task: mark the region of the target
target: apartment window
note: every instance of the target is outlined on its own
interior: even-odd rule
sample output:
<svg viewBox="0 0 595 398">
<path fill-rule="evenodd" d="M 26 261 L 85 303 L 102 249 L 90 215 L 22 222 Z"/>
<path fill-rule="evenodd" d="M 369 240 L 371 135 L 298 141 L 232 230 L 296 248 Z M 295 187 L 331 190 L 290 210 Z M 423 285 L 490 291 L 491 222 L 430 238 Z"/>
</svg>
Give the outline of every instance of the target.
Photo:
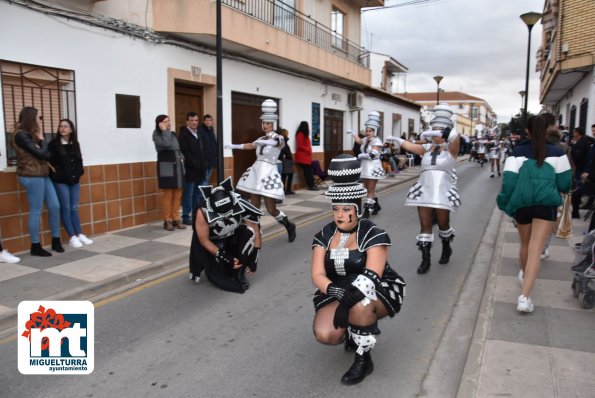
<svg viewBox="0 0 595 398">
<path fill-rule="evenodd" d="M 579 113 L 579 125 L 585 132 L 589 131 L 587 129 L 587 118 L 588 106 L 589 102 L 588 98 L 583 98 L 580 104 Z"/>
<path fill-rule="evenodd" d="M 345 14 L 336 8 L 333 7 L 331 17 L 332 41 L 332 46 L 342 49 L 346 49 L 346 43 L 344 38 L 345 30 L 344 22 L 345 20 Z"/>
<path fill-rule="evenodd" d="M 573 104 L 570 108 L 569 128 L 569 131 L 571 135 L 574 130 L 574 129 L 576 126 L 576 106 L 574 105 Z"/>
<path fill-rule="evenodd" d="M 116 110 L 117 128 L 141 128 L 140 109 L 140 97 L 132 95 L 116 94 Z"/>
<path fill-rule="evenodd" d="M 76 102 L 75 79 L 74 71 L 45 66 L 26 64 L 0 60 L 0 71 L 2 79 L 3 108 L 5 136 L 7 152 L 6 156 L 8 166 L 16 166 L 16 154 L 10 143 L 10 139 L 16 125 L 21 109 L 27 106 L 35 107 L 43 117 L 41 128 L 44 133 L 49 135 L 56 132 L 60 119 L 69 118 L 76 126 Z"/>
<path fill-rule="evenodd" d="M 476 119 L 478 116 L 478 107 L 474 106 L 472 106 L 471 109 L 471 117 L 472 119 Z"/>
</svg>

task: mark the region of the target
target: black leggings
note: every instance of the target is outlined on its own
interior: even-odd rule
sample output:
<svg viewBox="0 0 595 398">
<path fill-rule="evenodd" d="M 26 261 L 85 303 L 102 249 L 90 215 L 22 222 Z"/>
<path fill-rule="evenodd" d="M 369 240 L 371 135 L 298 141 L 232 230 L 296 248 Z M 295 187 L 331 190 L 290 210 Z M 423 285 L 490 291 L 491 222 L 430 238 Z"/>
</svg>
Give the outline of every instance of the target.
<svg viewBox="0 0 595 398">
<path fill-rule="evenodd" d="M 303 172 L 306 185 L 310 188 L 312 188 L 316 185 L 314 185 L 314 181 L 312 169 L 312 165 L 299 163 L 301 167 Z"/>
<path fill-rule="evenodd" d="M 438 226 L 440 230 L 445 231 L 450 228 L 449 219 L 450 211 L 445 209 L 439 209 L 428 207 L 418 207 L 418 213 L 420 221 L 421 227 L 421 233 L 425 233 L 429 234 L 432 233 L 432 227 L 434 223 L 434 218 L 437 222 Z"/>
</svg>

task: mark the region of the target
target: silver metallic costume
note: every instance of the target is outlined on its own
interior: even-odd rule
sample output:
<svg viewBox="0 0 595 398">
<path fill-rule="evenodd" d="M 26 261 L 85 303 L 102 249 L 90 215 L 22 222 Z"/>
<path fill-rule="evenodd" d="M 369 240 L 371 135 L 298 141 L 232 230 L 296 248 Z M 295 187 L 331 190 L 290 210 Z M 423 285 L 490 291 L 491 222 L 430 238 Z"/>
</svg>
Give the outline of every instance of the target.
<svg viewBox="0 0 595 398">
<path fill-rule="evenodd" d="M 414 206 L 429 207 L 456 211 L 460 205 L 460 197 L 458 189 L 456 186 L 456 176 L 454 176 L 454 159 L 447 149 L 436 151 L 432 144 L 425 144 L 426 153 L 423 155 L 421 165 L 423 169 L 417 182 L 409 189 L 405 204 L 407 206 Z"/>
<path fill-rule="evenodd" d="M 258 140 L 275 140 L 279 144 L 276 146 L 267 145 L 261 146 L 257 146 L 256 151 L 257 158 L 254 164 L 245 171 L 237 184 L 236 189 L 251 193 L 282 200 L 285 197 L 283 184 L 277 168 L 277 160 L 280 152 L 285 144 L 283 136 L 274 132 L 265 136 L 259 138 Z"/>
<path fill-rule="evenodd" d="M 380 158 L 380 151 L 373 148 L 375 146 L 380 147 L 384 146 L 382 140 L 375 135 L 370 141 L 368 137 L 362 138 L 361 149 L 362 153 L 370 154 L 373 159 L 361 159 L 361 178 L 366 179 L 382 179 L 386 178 L 386 173 L 383 167 Z"/>
</svg>

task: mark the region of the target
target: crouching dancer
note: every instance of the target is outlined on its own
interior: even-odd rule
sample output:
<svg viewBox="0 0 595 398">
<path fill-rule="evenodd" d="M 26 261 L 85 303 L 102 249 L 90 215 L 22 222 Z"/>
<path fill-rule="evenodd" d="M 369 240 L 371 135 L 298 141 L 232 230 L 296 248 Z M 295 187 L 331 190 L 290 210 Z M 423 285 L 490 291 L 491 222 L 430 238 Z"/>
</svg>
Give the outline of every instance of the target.
<svg viewBox="0 0 595 398">
<path fill-rule="evenodd" d="M 325 194 L 332 202 L 333 221 L 316 234 L 313 243 L 312 270 L 312 280 L 317 289 L 313 299 L 316 312 L 313 323 L 315 339 L 324 344 L 336 345 L 344 342 L 346 351 L 355 351 L 355 360 L 340 382 L 349 385 L 359 383 L 374 370 L 370 352 L 376 343 L 376 335 L 380 334 L 377 324 L 378 320 L 387 316 L 393 316 L 400 310 L 406 282 L 388 265 L 387 259 L 390 240 L 386 232 L 367 219 L 362 218 L 362 199 L 368 194 L 362 184 L 357 182 L 361 172 L 360 162 L 351 155 L 340 155 L 331 160 L 328 172 L 334 183 Z"/>
<path fill-rule="evenodd" d="M 252 275 L 256 270 L 259 252 L 261 244 L 259 217 L 264 214 L 234 191 L 230 176 L 217 187 L 207 186 L 201 186 L 200 189 L 206 201 L 206 207 L 202 208 L 198 207 L 193 211 L 193 234 L 191 243 L 189 263 L 190 271 L 189 278 L 198 284 L 203 270 L 210 281 L 219 288 L 227 291 L 243 293 L 250 287 L 245 274 Z"/>
</svg>

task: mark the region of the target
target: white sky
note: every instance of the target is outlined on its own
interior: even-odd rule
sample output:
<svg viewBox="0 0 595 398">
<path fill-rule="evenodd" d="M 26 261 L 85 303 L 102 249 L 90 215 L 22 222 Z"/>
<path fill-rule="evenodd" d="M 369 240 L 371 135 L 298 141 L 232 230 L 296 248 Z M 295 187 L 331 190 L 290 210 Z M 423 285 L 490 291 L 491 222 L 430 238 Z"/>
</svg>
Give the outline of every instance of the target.
<svg viewBox="0 0 595 398">
<path fill-rule="evenodd" d="M 409 69 L 406 82 L 406 92 L 436 91 L 437 86 L 432 76 L 444 75 L 440 88 L 446 91 L 459 91 L 485 99 L 497 114 L 499 122 L 506 122 L 521 109 L 521 98 L 519 91 L 525 90 L 525 82 L 528 36 L 528 29 L 519 16 L 527 12 L 543 12 L 544 0 L 433 0 L 423 5 L 414 5 L 362 12 L 362 46 L 369 50 L 391 56 Z M 532 28 L 531 41 L 531 63 L 529 73 L 529 112 L 537 113 L 541 108 L 539 101 L 539 73 L 535 71 L 535 54 L 541 43 L 541 23 Z M 385 0 L 385 7 L 410 1 L 406 0 Z"/>
</svg>

